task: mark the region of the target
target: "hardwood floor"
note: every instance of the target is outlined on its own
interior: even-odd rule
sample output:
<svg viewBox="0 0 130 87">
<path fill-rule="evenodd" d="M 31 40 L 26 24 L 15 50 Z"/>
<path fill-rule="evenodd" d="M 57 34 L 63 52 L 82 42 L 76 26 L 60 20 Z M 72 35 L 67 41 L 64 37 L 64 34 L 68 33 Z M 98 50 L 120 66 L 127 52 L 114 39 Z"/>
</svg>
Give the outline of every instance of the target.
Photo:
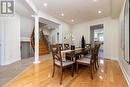
<svg viewBox="0 0 130 87">
<path fill-rule="evenodd" d="M 58 68 L 57 67 L 56 72 L 54 78 L 51 77 L 52 73 L 52 60 L 49 59 L 49 60 L 44 61 L 39 64 L 35 65 L 33 65 L 28 69 L 24 72 L 20 74 L 17 78 L 13 80 L 8 84 L 7 83 L 6 87 L 128 87 L 127 83 L 122 73 L 118 63 L 116 61 L 106 60 L 105 59 L 105 63 L 103 60 L 100 60 L 100 68 L 94 77 L 94 80 L 91 80 L 90 73 L 87 67 L 82 69 L 80 69 L 79 74 L 75 74 L 74 77 L 71 77 L 71 72 L 69 70 L 65 70 L 63 81 L 63 84 L 61 85 L 59 84 L 60 76 L 60 72 Z"/>
</svg>

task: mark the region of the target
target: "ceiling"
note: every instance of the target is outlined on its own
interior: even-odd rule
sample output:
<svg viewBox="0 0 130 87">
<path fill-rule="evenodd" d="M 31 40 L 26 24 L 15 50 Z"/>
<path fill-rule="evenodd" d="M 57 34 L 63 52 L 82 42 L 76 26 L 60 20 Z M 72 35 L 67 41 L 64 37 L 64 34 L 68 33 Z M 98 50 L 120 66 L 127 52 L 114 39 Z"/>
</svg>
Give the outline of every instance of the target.
<svg viewBox="0 0 130 87">
<path fill-rule="evenodd" d="M 59 24 L 53 22 L 43 18 L 40 18 L 40 22 L 46 24 L 44 27 L 46 29 L 52 30 L 53 29 L 59 28 Z"/>
<path fill-rule="evenodd" d="M 113 18 L 117 18 L 119 16 L 121 9 L 123 5 L 124 0 L 33 0 L 33 1 L 40 10 L 49 14 L 65 22 L 70 24 L 74 24 L 83 22 L 97 19 L 110 16 Z M 42 4 L 46 3 L 48 4 L 47 7 L 46 7 Z M 61 13 L 64 13 L 64 16 L 61 16 Z M 103 12 L 99 14 L 98 11 L 99 11 Z M 73 22 L 72 23 L 72 18 L 75 21 Z"/>
<path fill-rule="evenodd" d="M 34 14 L 34 10 L 33 12 L 32 8 L 30 8 L 30 7 L 26 2 L 25 0 L 15 0 L 15 11 L 21 15 L 28 17 L 32 18 L 31 17 L 31 15 Z"/>
</svg>

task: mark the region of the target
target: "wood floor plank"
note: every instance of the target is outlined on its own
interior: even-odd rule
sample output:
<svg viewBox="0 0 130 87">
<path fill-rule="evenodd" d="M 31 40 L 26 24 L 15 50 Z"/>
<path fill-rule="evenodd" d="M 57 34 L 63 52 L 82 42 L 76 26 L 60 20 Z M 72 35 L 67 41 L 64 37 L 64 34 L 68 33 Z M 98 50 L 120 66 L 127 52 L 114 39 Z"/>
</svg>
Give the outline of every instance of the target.
<svg viewBox="0 0 130 87">
<path fill-rule="evenodd" d="M 128 87 L 127 83 L 121 71 L 121 70 L 117 61 L 108 60 L 102 61 L 104 60 L 100 60 L 100 67 L 97 73 L 95 74 L 94 79 L 95 80 L 91 80 L 89 68 L 85 67 L 87 68 L 80 69 L 79 74 L 75 74 L 74 77 L 71 77 L 71 72 L 69 70 L 65 70 L 65 71 L 63 79 L 63 84 L 61 85 L 59 84 L 60 76 L 60 72 L 58 68 L 56 68 L 56 72 L 54 78 L 51 77 L 52 73 L 52 60 L 50 59 L 45 61 L 44 61 L 39 64 L 35 65 L 33 65 L 28 69 L 26 71 L 22 73 L 15 79 L 6 85 L 6 87 Z"/>
</svg>

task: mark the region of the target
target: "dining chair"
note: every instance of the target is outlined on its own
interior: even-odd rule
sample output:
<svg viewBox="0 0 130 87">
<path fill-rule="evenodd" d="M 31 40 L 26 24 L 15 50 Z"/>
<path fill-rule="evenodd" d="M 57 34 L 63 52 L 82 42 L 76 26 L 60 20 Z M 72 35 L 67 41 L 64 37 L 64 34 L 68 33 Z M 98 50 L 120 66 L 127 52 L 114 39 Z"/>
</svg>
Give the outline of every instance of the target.
<svg viewBox="0 0 130 87">
<path fill-rule="evenodd" d="M 55 66 L 58 66 L 60 68 L 61 72 L 60 84 L 62 84 L 63 76 L 63 72 L 64 68 L 71 66 L 71 71 L 72 69 L 71 73 L 72 71 L 72 78 L 74 74 L 74 62 L 70 60 L 63 61 L 62 59 L 63 59 L 61 55 L 61 47 L 58 45 L 51 45 L 52 52 L 53 58 L 53 72 L 52 77 L 54 77 L 55 71 Z"/>
<path fill-rule="evenodd" d="M 100 47 L 100 44 L 94 44 L 94 47 L 96 51 L 96 61 L 94 65 L 94 72 L 96 72 L 96 71 L 99 67 L 99 59 L 98 55 Z M 88 58 L 91 58 L 92 52 L 91 54 L 91 49 L 89 54 L 84 57 Z"/>
<path fill-rule="evenodd" d="M 70 49 L 70 48 L 69 44 L 64 44 L 64 50 L 66 50 Z"/>
<path fill-rule="evenodd" d="M 91 58 L 82 57 L 77 60 L 76 61 L 76 70 L 78 74 L 78 69 L 79 67 L 78 68 L 79 64 L 84 65 L 88 65 L 90 69 L 91 75 L 92 80 L 93 80 L 94 66 L 95 66 L 96 58 L 96 51 L 95 47 L 93 48 L 91 48 L 91 52 L 92 52 Z"/>
<path fill-rule="evenodd" d="M 85 44 L 85 48 L 91 49 L 91 44 Z"/>
<path fill-rule="evenodd" d="M 61 51 L 64 50 L 63 45 L 64 44 L 56 44 L 60 46 Z"/>
<path fill-rule="evenodd" d="M 95 67 L 96 69 L 99 68 L 99 57 L 98 56 L 101 44 L 96 44 L 95 46 L 97 51 L 96 52 L 96 62 Z"/>
</svg>

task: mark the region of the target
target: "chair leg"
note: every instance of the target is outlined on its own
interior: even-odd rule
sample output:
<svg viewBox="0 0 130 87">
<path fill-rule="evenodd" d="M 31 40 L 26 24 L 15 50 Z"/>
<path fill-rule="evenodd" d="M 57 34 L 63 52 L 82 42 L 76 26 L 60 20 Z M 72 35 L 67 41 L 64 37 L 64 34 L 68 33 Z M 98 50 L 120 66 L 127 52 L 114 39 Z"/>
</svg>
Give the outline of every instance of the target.
<svg viewBox="0 0 130 87">
<path fill-rule="evenodd" d="M 54 77 L 55 71 L 55 65 L 53 65 L 53 72 L 52 77 Z"/>
<path fill-rule="evenodd" d="M 99 64 L 97 59 L 97 65 L 99 69 Z"/>
<path fill-rule="evenodd" d="M 96 64 L 99 69 L 98 57 L 97 58 Z"/>
<path fill-rule="evenodd" d="M 61 68 L 61 75 L 60 84 L 62 84 L 63 78 L 63 68 Z"/>
<path fill-rule="evenodd" d="M 72 78 L 74 75 L 74 64 L 72 64 Z"/>
<path fill-rule="evenodd" d="M 95 65 L 95 69 L 97 70 L 98 69 L 97 64 L 97 60 L 94 65 Z"/>
<path fill-rule="evenodd" d="M 93 62 L 93 67 L 92 67 L 94 74 L 96 71 L 95 62 L 94 64 Z"/>
<path fill-rule="evenodd" d="M 98 56 L 95 62 L 95 67 L 97 71 L 99 67 L 98 62 Z"/>
<path fill-rule="evenodd" d="M 93 81 L 93 66 L 90 66 L 91 78 Z"/>
<path fill-rule="evenodd" d="M 78 75 L 78 63 L 76 63 L 76 71 Z"/>
</svg>

